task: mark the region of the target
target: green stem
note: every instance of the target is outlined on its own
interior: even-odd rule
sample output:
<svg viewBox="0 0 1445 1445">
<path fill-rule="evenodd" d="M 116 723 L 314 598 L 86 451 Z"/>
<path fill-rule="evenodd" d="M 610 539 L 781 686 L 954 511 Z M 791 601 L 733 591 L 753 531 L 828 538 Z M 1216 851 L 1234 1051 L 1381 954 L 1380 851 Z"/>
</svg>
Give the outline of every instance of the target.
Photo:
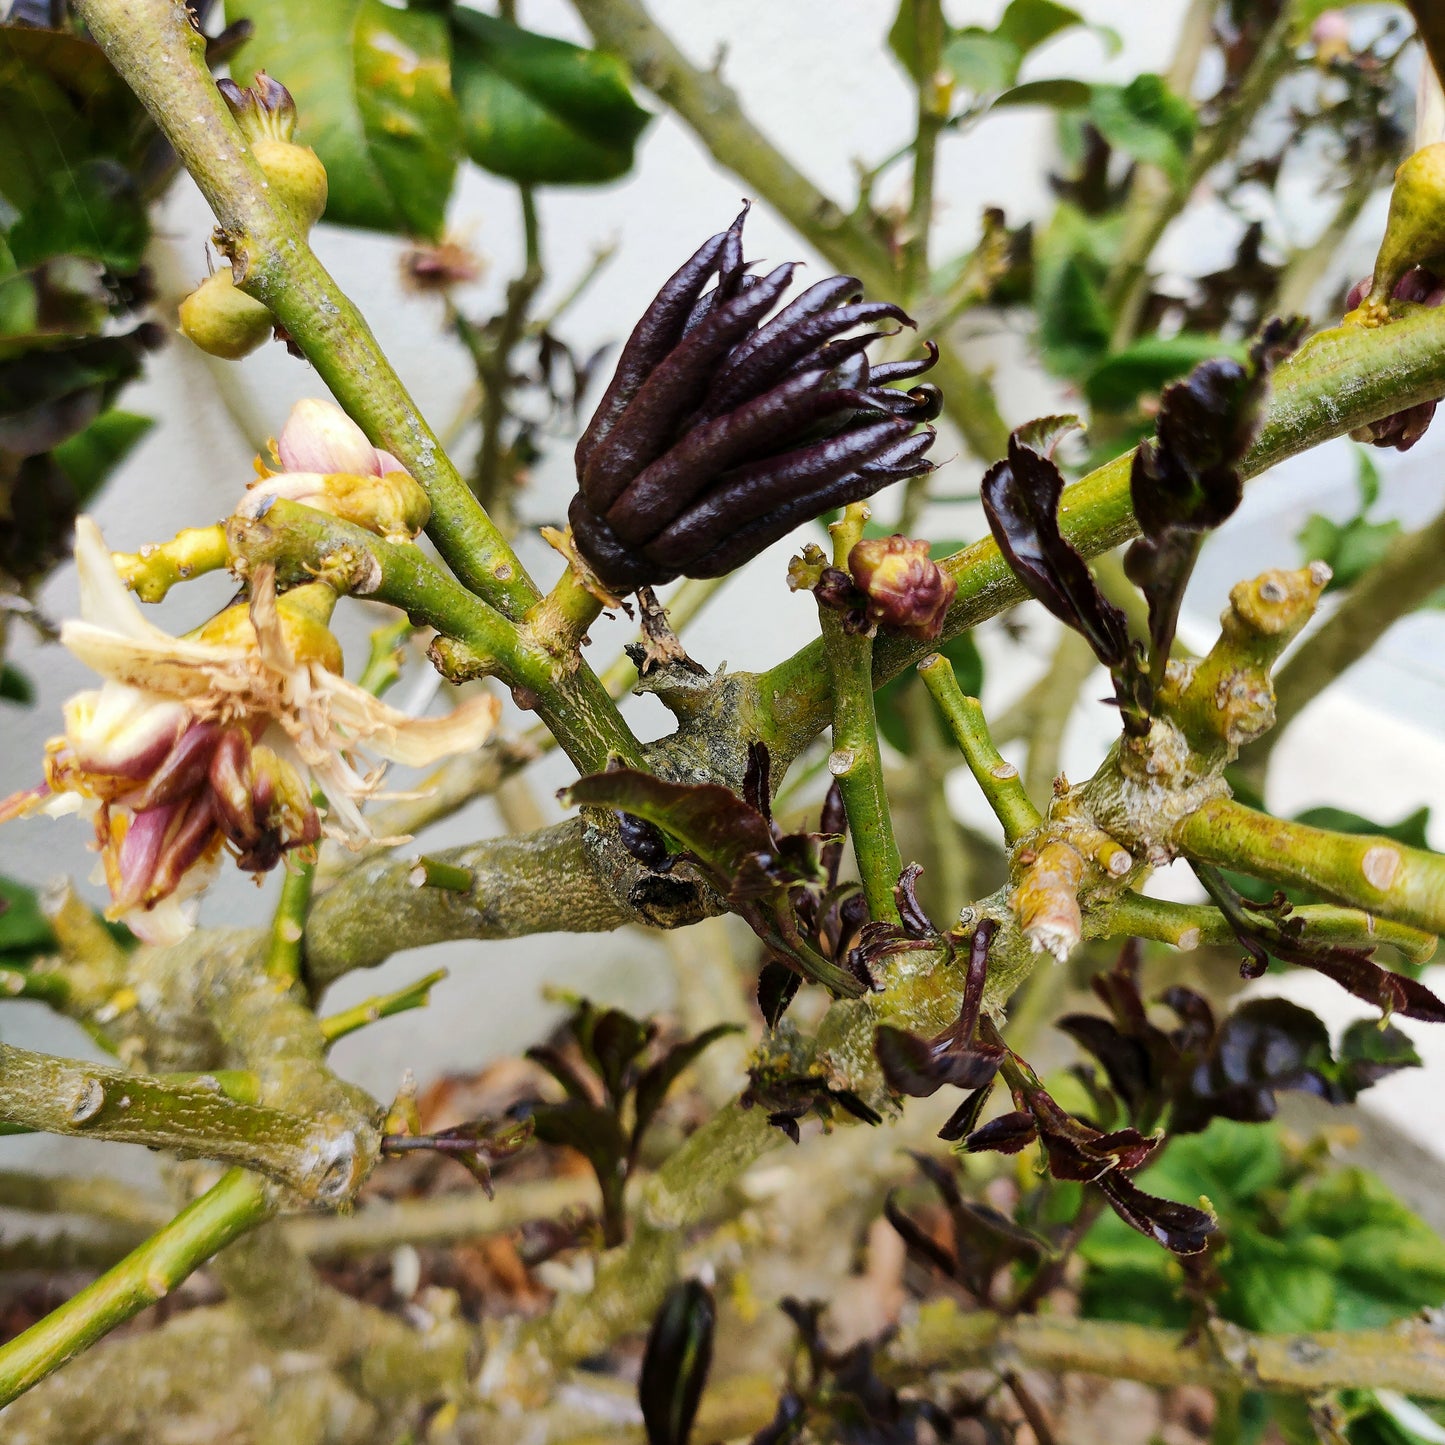
<svg viewBox="0 0 1445 1445">
<path fill-rule="evenodd" d="M 955 738 L 969 768 L 994 813 L 998 818 L 1010 845 L 1039 826 L 1044 819 L 1029 798 L 1016 768 L 1001 757 L 990 736 L 979 700 L 964 695 L 949 660 L 935 653 L 920 664 L 918 669 Z"/>
<path fill-rule="evenodd" d="M 1421 309 L 1377 329 L 1345 325 L 1319 334 L 1275 372 L 1269 408 L 1259 438 L 1240 468 L 1246 478 L 1256 477 L 1280 461 L 1404 408 L 1445 395 L 1445 310 Z M 829 709 L 827 675 L 820 643 L 814 642 L 757 678 L 755 703 L 760 731 L 779 767 L 794 759 L 828 721 Z M 1060 509 L 1061 531 L 1086 558 L 1112 549 L 1139 534 L 1130 499 L 1131 451 L 1101 466 L 1065 490 Z M 989 536 L 967 547 L 940 563 L 959 586 L 940 640 L 951 638 L 1025 599 L 1028 595 Z M 896 636 L 882 636 L 874 648 L 874 684 L 879 686 L 928 654 L 931 645 Z"/>
<path fill-rule="evenodd" d="M 316 863 L 313 857 L 289 860 L 286 865 L 279 899 L 273 919 L 265 966 L 267 973 L 279 983 L 288 985 L 300 978 L 302 971 L 302 943 L 315 880 Z"/>
<path fill-rule="evenodd" d="M 370 635 L 368 660 L 357 681 L 359 686 L 379 698 L 400 680 L 405 645 L 413 630 L 409 618 L 403 617 L 392 623 L 376 628 Z"/>
<path fill-rule="evenodd" d="M 912 194 L 905 251 L 907 294 L 912 304 L 926 293 L 929 276 L 929 240 L 933 220 L 937 140 L 947 117 L 938 81 L 945 26 L 940 0 L 911 0 L 917 53 L 917 101 Z"/>
<path fill-rule="evenodd" d="M 172 1081 L 45 1055 L 0 1043 L 0 1122 L 46 1133 L 130 1143 L 171 1150 L 252 1169 L 289 1186 L 306 1199 L 329 1197 L 338 1184 L 349 1185 L 358 1143 L 354 1138 L 337 1139 L 328 1132 L 329 1122 L 227 1097 L 218 1078 L 208 1075 Z"/>
<path fill-rule="evenodd" d="M 820 623 L 833 700 L 832 749 L 827 765 L 843 796 L 851 838 L 870 914 L 875 920 L 900 922 L 894 889 L 903 870 L 884 784 L 872 682 L 872 637 L 865 633 L 848 633 L 838 613 L 820 605 Z M 846 568 L 848 553 L 861 535 L 868 508 L 863 504 L 853 504 L 834 527 L 835 565 Z"/>
<path fill-rule="evenodd" d="M 1182 852 L 1196 860 L 1238 870 L 1286 886 L 1303 888 L 1333 902 L 1356 908 L 1438 935 L 1445 931 L 1445 856 L 1410 847 L 1384 837 L 1339 834 L 1263 814 L 1225 797 L 1208 802 L 1187 818 L 1176 838 Z"/>
<path fill-rule="evenodd" d="M 182 529 L 169 543 L 151 545 L 134 554 L 117 553 L 112 556 L 118 573 L 140 600 L 149 603 L 159 603 L 174 584 L 227 567 L 230 561 L 224 526 L 215 524 L 207 527 Z"/>
<path fill-rule="evenodd" d="M 456 893 L 465 893 L 470 891 L 475 881 L 472 873 L 469 869 L 450 864 L 436 858 L 424 855 L 419 858 L 409 874 L 409 880 L 414 887 L 439 889 Z"/>
<path fill-rule="evenodd" d="M 1086 932 L 1090 937 L 1131 936 L 1170 944 L 1186 952 L 1203 945 L 1231 946 L 1237 942 L 1233 927 L 1219 910 L 1210 906 L 1176 903 L 1126 891 L 1111 905 L 1087 917 Z M 1355 909 L 1326 905 L 1305 905 L 1295 908 L 1289 917 L 1302 926 L 1301 938 L 1306 942 L 1363 950 L 1389 945 L 1413 965 L 1421 965 L 1433 958 L 1438 942 L 1436 935 Z M 1011 1037 L 1012 1046 L 1024 1051 Z"/>
<path fill-rule="evenodd" d="M 207 1192 L 95 1282 L 0 1349 L 0 1406 L 7 1404 L 121 1324 L 172 1291 L 211 1256 L 267 1218 L 276 1208 L 269 1189 L 258 1177 L 234 1168 Z"/>
<path fill-rule="evenodd" d="M 358 527 L 297 503 L 277 500 L 259 519 L 232 518 L 228 530 L 233 551 L 252 565 L 273 564 L 283 576 L 328 576 L 342 589 L 402 608 L 416 624 L 429 626 L 462 644 L 475 673 L 497 672 L 541 717 L 581 772 L 599 771 L 613 755 L 642 767 L 642 749 L 594 674 L 574 657 L 559 660 L 534 643 L 518 627 L 431 564 L 416 545 L 389 543 Z"/>
<path fill-rule="evenodd" d="M 328 1045 L 381 1019 L 429 1005 L 431 990 L 449 975 L 447 969 L 439 969 L 392 993 L 376 996 L 320 1020 L 319 1024 L 323 1037 Z"/>
<path fill-rule="evenodd" d="M 276 206 L 261 168 L 250 153 L 205 64 L 205 42 L 176 0 L 78 0 L 77 11 L 113 66 L 145 106 L 211 205 L 242 288 L 267 305 L 346 411 L 376 445 L 393 453 L 426 490 L 434 509 L 428 532 L 458 578 L 509 616 L 518 617 L 537 598 L 537 590 L 503 536 L 473 496 L 375 340 L 359 311 L 326 271 L 285 212 Z"/>
</svg>

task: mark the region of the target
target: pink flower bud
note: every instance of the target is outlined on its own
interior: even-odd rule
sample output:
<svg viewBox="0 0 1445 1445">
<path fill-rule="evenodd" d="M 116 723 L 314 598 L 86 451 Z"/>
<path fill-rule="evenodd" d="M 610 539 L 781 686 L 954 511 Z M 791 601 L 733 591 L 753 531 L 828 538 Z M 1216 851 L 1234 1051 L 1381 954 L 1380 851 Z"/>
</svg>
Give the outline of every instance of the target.
<svg viewBox="0 0 1445 1445">
<path fill-rule="evenodd" d="M 1318 59 L 1324 63 L 1344 58 L 1351 53 L 1349 18 L 1343 10 L 1334 9 L 1322 12 L 1315 21 L 1311 31 L 1311 39 L 1315 47 Z"/>
<path fill-rule="evenodd" d="M 393 458 L 373 447 L 358 426 L 332 403 L 317 399 L 304 399 L 294 406 L 277 443 L 277 456 L 286 472 L 343 473 L 361 476 L 376 476 L 399 466 Z M 382 457 L 392 464 L 384 469 Z"/>
<path fill-rule="evenodd" d="M 854 546 L 849 555 L 849 567 L 856 584 L 867 597 L 868 616 L 881 625 L 925 641 L 939 637 L 946 612 L 956 593 L 956 582 L 930 560 L 927 541 L 912 541 L 899 534 L 880 539 L 865 539 Z"/>
</svg>

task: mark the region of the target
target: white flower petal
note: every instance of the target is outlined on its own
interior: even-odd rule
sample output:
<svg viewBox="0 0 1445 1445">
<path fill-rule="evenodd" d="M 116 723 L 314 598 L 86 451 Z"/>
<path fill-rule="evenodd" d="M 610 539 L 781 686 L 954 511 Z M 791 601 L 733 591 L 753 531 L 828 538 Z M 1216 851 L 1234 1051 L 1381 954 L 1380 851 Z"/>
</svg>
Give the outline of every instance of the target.
<svg viewBox="0 0 1445 1445">
<path fill-rule="evenodd" d="M 390 707 L 356 685 L 313 668 L 313 683 L 327 698 L 332 721 L 349 740 L 386 759 L 409 766 L 428 766 L 446 756 L 476 750 L 493 732 L 500 714 L 500 702 L 491 696 L 473 697 L 448 713 L 432 717 L 414 717 Z"/>
<path fill-rule="evenodd" d="M 376 476 L 380 471 L 376 450 L 359 427 L 334 403 L 319 399 L 303 399 L 294 406 L 277 443 L 277 455 L 286 471 L 327 473 L 343 472 Z"/>
<path fill-rule="evenodd" d="M 81 615 L 87 621 L 133 638 L 168 638 L 166 634 L 151 624 L 144 616 L 137 602 L 117 572 L 111 554 L 96 523 L 86 514 L 76 519 L 74 551 L 79 583 Z"/>
</svg>

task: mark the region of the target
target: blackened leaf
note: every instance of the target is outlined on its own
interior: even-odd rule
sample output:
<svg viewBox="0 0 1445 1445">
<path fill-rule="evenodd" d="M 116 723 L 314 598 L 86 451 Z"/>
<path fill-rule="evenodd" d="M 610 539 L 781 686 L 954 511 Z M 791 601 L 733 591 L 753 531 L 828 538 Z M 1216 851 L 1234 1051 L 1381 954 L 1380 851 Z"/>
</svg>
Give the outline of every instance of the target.
<svg viewBox="0 0 1445 1445">
<path fill-rule="evenodd" d="M 682 1073 L 713 1043 L 725 1036 L 742 1031 L 739 1025 L 723 1022 L 673 1046 L 662 1057 L 643 1072 L 637 1083 L 634 1094 L 635 1107 L 634 1150 L 671 1087 Z M 789 977 L 797 980 L 798 975 L 789 973 Z"/>
<path fill-rule="evenodd" d="M 570 1098 L 588 1103 L 593 1102 L 593 1094 L 567 1057 L 550 1045 L 535 1045 L 527 1050 L 525 1056 L 545 1069 L 563 1088 Z"/>
<path fill-rule="evenodd" d="M 997 1072 L 1003 1051 L 999 1047 L 955 1039 L 948 1033 L 930 1041 L 893 1025 L 881 1025 L 874 1032 L 874 1051 L 889 1088 L 896 1093 L 917 1097 L 929 1097 L 946 1084 L 972 1090 L 990 1081 Z"/>
<path fill-rule="evenodd" d="M 941 1244 L 898 1205 L 896 1191 L 891 1191 L 885 1200 L 884 1216 L 901 1238 L 908 1250 L 950 1278 L 955 1274 L 957 1261 L 953 1253 Z"/>
<path fill-rule="evenodd" d="M 1162 394 L 1155 437 L 1139 444 L 1131 468 L 1131 501 L 1144 536 L 1126 553 L 1126 572 L 1142 588 L 1149 606 L 1153 677 L 1157 686 L 1172 644 L 1180 603 L 1198 551 L 1199 534 L 1221 524 L 1239 505 L 1243 485 L 1237 467 L 1258 432 L 1270 370 L 1299 343 L 1305 324 L 1299 317 L 1267 322 L 1243 361 L 1223 356 L 1199 363 L 1185 379 L 1168 386 Z"/>
<path fill-rule="evenodd" d="M 722 785 L 713 784 L 688 785 L 672 783 L 639 771 L 623 768 L 582 778 L 560 794 L 564 803 L 579 806 L 601 806 L 619 809 L 654 823 L 679 840 L 702 861 L 730 880 L 750 854 L 771 855 L 775 841 L 764 815 Z"/>
<path fill-rule="evenodd" d="M 611 1109 L 570 1099 L 560 1104 L 536 1105 L 532 1112 L 535 1134 L 541 1142 L 572 1148 L 588 1159 L 600 1177 L 615 1174 L 627 1152 L 626 1142 L 616 1115 Z"/>
<path fill-rule="evenodd" d="M 648 1445 L 688 1445 L 696 1413 L 711 1362 L 717 1311 L 710 1291 L 697 1280 L 678 1283 L 667 1294 L 649 1333 L 639 1379 L 639 1397 Z"/>
<path fill-rule="evenodd" d="M 914 863 L 905 867 L 894 890 L 895 897 L 904 930 L 910 938 L 919 939 L 934 937 L 937 932 L 918 899 L 916 892 L 917 883 L 924 870 L 920 865 Z"/>
<path fill-rule="evenodd" d="M 1010 439 L 1008 460 L 996 463 L 982 479 L 982 499 L 992 533 L 1009 564 L 1032 594 L 1060 619 L 1083 634 L 1105 667 L 1115 668 L 1123 665 L 1130 649 L 1125 614 L 1104 598 L 1078 551 L 1061 534 L 1057 512 L 1064 485 L 1062 474 L 1052 461 L 1019 441 L 1017 432 Z"/>
<path fill-rule="evenodd" d="M 1027 1111 L 1017 1110 L 1003 1114 L 974 1130 L 963 1141 L 963 1148 L 969 1153 L 991 1151 L 1007 1154 L 1018 1153 L 1038 1137 L 1033 1115 Z"/>
<path fill-rule="evenodd" d="M 1145 1194 L 1117 1172 L 1111 1172 L 1100 1180 L 1100 1185 L 1116 1214 L 1127 1224 L 1176 1254 L 1186 1256 L 1201 1253 L 1207 1246 L 1208 1239 L 1217 1227 L 1215 1219 L 1199 1208 Z"/>
<path fill-rule="evenodd" d="M 853 1117 L 873 1127 L 881 1126 L 884 1118 L 850 1090 L 836 1089 L 827 1090 L 827 1097 Z"/>
<path fill-rule="evenodd" d="M 617 1009 L 608 1009 L 597 1017 L 589 1032 L 587 1050 L 614 1106 L 618 1105 L 626 1091 L 628 1069 L 634 1060 L 646 1047 L 655 1030 Z"/>
<path fill-rule="evenodd" d="M 783 963 L 769 960 L 760 971 L 757 988 L 757 1002 L 765 1022 L 770 1029 L 775 1028 L 783 1016 L 801 984 L 801 975 Z"/>
<path fill-rule="evenodd" d="M 1124 1035 L 1111 1021 L 1092 1015 L 1072 1014 L 1060 1018 L 1055 1026 L 1068 1035 L 1097 1059 L 1102 1066 L 1112 1088 L 1132 1114 L 1136 1114 L 1161 1081 L 1156 1076 L 1148 1049 L 1140 1039 Z"/>
<path fill-rule="evenodd" d="M 33 705 L 35 698 L 34 684 L 24 672 L 11 664 L 6 663 L 0 666 L 0 700 L 17 705 L 28 706 Z"/>
<path fill-rule="evenodd" d="M 636 142 L 651 117 L 631 96 L 626 67 L 613 56 L 534 33 L 474 10 L 458 7 L 451 11 L 454 50 L 453 79 L 467 152 L 484 169 L 520 182 L 534 184 L 593 184 L 621 177 L 631 167 Z"/>
<path fill-rule="evenodd" d="M 945 1142 L 957 1142 L 976 1131 L 978 1118 L 994 1086 L 991 1081 L 969 1095 L 938 1132 L 938 1137 Z"/>
<path fill-rule="evenodd" d="M 1319 1082 L 1314 1092 L 1321 1092 L 1333 1061 L 1329 1033 L 1320 1019 L 1309 1010 L 1282 998 L 1249 999 L 1235 1009 L 1220 1025 L 1211 1060 L 1211 1075 L 1221 1085 L 1261 1085 L 1273 1088 L 1303 1088 L 1311 1078 Z"/>
<path fill-rule="evenodd" d="M 806 1405 L 800 1397 L 791 1391 L 786 1391 L 780 1399 L 773 1420 L 753 1436 L 750 1445 L 793 1445 L 800 1437 L 807 1414 Z"/>
</svg>

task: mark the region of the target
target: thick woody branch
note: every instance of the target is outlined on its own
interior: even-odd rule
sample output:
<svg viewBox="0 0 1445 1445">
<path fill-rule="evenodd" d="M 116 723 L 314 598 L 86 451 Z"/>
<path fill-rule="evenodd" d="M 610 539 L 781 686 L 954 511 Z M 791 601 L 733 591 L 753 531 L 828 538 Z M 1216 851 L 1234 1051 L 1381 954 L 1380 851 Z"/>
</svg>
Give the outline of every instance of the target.
<svg viewBox="0 0 1445 1445">
<path fill-rule="evenodd" d="M 146 1145 L 254 1169 L 311 1199 L 330 1198 L 350 1183 L 355 1161 L 356 1139 L 336 1140 L 313 1119 L 275 1108 L 240 1102 L 223 1094 L 219 1081 L 167 1082 L 97 1065 L 85 1065 L 0 1043 L 0 1120 L 41 1132 Z"/>
<path fill-rule="evenodd" d="M 495 939 L 555 931 L 608 932 L 633 920 L 603 887 L 585 845 L 583 822 L 574 819 L 533 834 L 495 839 L 430 855 L 471 873 L 471 889 L 463 892 L 420 887 L 412 881 L 414 860 L 377 858 L 359 864 L 314 902 L 307 924 L 305 954 L 310 984 L 316 992 L 351 970 L 379 965 L 400 946 L 411 947 L 457 938 Z"/>
</svg>

